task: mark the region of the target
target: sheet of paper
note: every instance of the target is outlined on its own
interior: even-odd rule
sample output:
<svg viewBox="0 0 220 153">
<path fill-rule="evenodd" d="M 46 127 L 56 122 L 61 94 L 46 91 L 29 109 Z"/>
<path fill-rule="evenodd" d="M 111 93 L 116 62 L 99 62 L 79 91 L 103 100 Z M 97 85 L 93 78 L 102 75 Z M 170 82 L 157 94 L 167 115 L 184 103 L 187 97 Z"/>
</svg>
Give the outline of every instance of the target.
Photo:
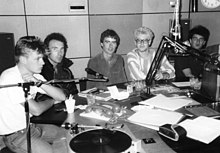
<svg viewBox="0 0 220 153">
<path fill-rule="evenodd" d="M 178 87 L 185 87 L 190 86 L 190 82 L 188 81 L 186 82 L 173 82 L 171 83 Z"/>
<path fill-rule="evenodd" d="M 157 127 L 158 130 L 158 127 L 163 125 L 166 124 L 174 124 L 179 123 L 177 122 L 181 120 L 184 115 L 180 113 L 176 112 L 169 111 L 157 109 L 144 108 L 146 109 L 142 109 L 139 111 L 130 116 L 128 119 L 130 122 L 144 126 L 145 125 L 150 128 L 153 127 Z M 151 128 L 154 129 L 156 128 Z"/>
<path fill-rule="evenodd" d="M 127 91 L 123 91 L 119 92 L 118 88 L 115 86 L 109 86 L 111 87 L 107 87 L 110 92 L 111 97 L 114 99 L 120 100 L 125 99 L 129 97 L 129 93 Z"/>
<path fill-rule="evenodd" d="M 157 96 L 151 98 L 144 101 L 139 102 L 139 104 L 147 105 L 152 106 L 158 108 L 164 109 L 172 111 L 174 111 L 184 106 L 188 105 L 193 101 L 190 99 L 185 98 L 181 98 L 175 97 L 176 98 L 168 97 L 167 97 L 161 94 L 160 94 L 156 95 Z"/>
<path fill-rule="evenodd" d="M 219 135 L 220 137 L 220 121 L 215 119 L 203 116 L 200 116 L 193 120 L 188 119 L 178 124 L 181 126 L 187 131 L 187 137 L 200 141 L 204 143 L 208 144 L 218 137 Z"/>
</svg>

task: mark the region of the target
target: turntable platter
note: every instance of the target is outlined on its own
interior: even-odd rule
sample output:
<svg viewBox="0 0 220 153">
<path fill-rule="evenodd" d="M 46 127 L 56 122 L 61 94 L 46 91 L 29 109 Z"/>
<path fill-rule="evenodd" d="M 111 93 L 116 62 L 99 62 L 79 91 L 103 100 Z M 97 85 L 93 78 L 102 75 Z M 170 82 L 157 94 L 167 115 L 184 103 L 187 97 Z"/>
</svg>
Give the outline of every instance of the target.
<svg viewBox="0 0 220 153">
<path fill-rule="evenodd" d="M 75 136 L 70 142 L 70 147 L 74 152 L 79 153 L 119 153 L 127 150 L 131 145 L 132 141 L 130 137 L 125 133 L 120 131 L 114 130 L 103 129 L 99 129 L 97 130 L 92 130 L 83 132 Z"/>
</svg>

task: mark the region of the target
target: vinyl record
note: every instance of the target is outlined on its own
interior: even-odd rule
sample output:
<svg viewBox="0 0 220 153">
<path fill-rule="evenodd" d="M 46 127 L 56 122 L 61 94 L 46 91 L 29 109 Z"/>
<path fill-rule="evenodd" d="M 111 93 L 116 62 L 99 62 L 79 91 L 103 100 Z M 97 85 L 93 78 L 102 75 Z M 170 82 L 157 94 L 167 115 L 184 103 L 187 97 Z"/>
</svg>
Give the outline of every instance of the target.
<svg viewBox="0 0 220 153">
<path fill-rule="evenodd" d="M 97 130 L 92 130 L 81 133 L 75 136 L 70 142 L 70 147 L 74 152 L 79 153 L 119 153 L 127 150 L 131 145 L 132 140 L 131 140 L 130 136 L 129 136 L 123 132 L 115 130 L 99 129 Z"/>
</svg>

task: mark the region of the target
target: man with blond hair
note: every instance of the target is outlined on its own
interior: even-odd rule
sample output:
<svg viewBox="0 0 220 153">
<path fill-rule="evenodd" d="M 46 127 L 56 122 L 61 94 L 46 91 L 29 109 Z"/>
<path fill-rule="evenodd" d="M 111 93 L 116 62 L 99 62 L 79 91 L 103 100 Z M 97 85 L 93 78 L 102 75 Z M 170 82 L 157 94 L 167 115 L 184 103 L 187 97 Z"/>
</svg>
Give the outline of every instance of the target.
<svg viewBox="0 0 220 153">
<path fill-rule="evenodd" d="M 154 38 L 154 34 L 153 31 L 149 28 L 143 26 L 139 28 L 134 31 L 135 45 L 137 47 L 127 54 L 127 62 L 130 75 L 133 80 L 144 80 L 151 66 L 151 64 L 155 56 L 156 52 L 155 50 L 150 47 L 152 43 Z M 166 57 L 165 55 L 161 61 L 161 65 L 155 76 L 155 80 L 170 79 L 174 78 L 175 76 L 175 71 L 173 67 L 169 62 Z"/>
</svg>

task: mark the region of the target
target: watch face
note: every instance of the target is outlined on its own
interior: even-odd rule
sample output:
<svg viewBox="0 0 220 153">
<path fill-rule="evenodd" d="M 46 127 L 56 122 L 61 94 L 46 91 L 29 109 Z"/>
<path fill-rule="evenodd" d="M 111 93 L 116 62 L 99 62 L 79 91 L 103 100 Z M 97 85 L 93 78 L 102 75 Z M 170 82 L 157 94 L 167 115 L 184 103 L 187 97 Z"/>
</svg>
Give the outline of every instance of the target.
<svg viewBox="0 0 220 153">
<path fill-rule="evenodd" d="M 219 6 L 220 6 L 220 0 L 201 0 L 203 6 L 207 8 L 215 8 Z"/>
</svg>

